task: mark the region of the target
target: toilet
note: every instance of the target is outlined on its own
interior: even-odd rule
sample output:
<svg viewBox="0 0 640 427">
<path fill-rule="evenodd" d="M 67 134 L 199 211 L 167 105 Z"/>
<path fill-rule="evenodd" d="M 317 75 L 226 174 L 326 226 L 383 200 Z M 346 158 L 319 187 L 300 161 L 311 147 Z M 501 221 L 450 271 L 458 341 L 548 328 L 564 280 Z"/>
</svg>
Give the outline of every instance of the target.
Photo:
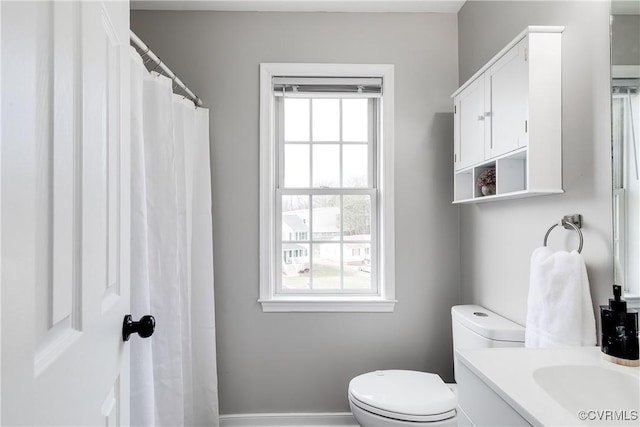
<svg viewBox="0 0 640 427">
<path fill-rule="evenodd" d="M 409 426 L 457 426 L 456 412 L 457 400 L 455 392 L 455 384 L 446 384 L 437 374 L 406 370 L 380 370 L 360 375 L 352 379 L 349 384 L 348 395 L 351 412 L 362 427 Z M 521 326 L 478 305 L 462 305 L 452 307 L 452 330 L 454 353 L 454 376 L 457 362 L 454 350 L 465 348 L 522 347 L 524 343 L 524 327 Z"/>
</svg>

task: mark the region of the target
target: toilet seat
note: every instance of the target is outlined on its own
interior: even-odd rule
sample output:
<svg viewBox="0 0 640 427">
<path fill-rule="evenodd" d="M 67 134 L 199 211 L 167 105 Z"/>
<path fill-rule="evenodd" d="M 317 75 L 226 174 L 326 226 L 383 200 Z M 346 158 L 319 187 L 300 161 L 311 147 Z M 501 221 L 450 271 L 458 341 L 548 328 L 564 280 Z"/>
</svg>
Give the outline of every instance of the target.
<svg viewBox="0 0 640 427">
<path fill-rule="evenodd" d="M 422 372 L 402 370 L 387 370 L 367 373 L 354 378 L 349 385 L 349 397 L 353 404 L 368 412 L 385 417 L 403 421 L 422 422 L 434 422 L 449 419 L 456 415 L 455 409 L 457 404 L 456 396 L 446 385 L 438 375 Z"/>
</svg>

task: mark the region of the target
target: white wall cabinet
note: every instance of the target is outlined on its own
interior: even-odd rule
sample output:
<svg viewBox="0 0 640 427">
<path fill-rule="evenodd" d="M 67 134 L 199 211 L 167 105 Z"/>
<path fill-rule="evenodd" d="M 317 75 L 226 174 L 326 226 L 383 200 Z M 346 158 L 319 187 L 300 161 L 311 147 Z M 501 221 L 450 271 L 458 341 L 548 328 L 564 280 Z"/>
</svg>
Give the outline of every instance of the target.
<svg viewBox="0 0 640 427">
<path fill-rule="evenodd" d="M 565 27 L 547 27 L 529 26 L 452 95 L 454 102 L 454 203 L 482 202 L 500 199 L 562 193 L 561 102 L 561 33 Z M 488 168 L 496 168 L 497 187 L 495 195 L 483 196 L 476 182 L 478 175 Z"/>
</svg>

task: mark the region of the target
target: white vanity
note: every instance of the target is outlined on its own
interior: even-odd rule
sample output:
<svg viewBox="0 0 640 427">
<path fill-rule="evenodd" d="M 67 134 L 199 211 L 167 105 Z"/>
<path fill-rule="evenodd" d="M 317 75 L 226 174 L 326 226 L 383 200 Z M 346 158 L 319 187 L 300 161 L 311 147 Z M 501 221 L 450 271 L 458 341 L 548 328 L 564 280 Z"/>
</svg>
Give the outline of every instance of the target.
<svg viewBox="0 0 640 427">
<path fill-rule="evenodd" d="M 459 400 L 458 421 L 459 426 L 555 426 L 559 425 L 624 426 L 638 426 L 640 422 L 640 368 L 624 367 L 603 360 L 598 347 L 544 349 L 515 348 L 471 349 L 457 351 L 458 363 L 456 373 Z"/>
</svg>

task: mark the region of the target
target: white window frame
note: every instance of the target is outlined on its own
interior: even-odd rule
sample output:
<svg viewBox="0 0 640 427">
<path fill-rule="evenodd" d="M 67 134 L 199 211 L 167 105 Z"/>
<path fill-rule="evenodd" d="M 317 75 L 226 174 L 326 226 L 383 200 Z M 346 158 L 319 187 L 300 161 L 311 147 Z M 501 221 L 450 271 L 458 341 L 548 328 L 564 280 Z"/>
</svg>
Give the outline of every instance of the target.
<svg viewBox="0 0 640 427">
<path fill-rule="evenodd" d="M 275 236 L 282 236 L 282 223 L 279 219 L 282 215 L 279 202 L 283 197 L 295 195 L 314 196 L 330 195 L 339 197 L 343 207 L 343 197 L 354 196 L 362 196 L 369 197 L 373 208 L 371 212 L 371 230 L 369 242 L 346 240 L 342 232 L 339 241 L 329 240 L 338 244 L 343 248 L 345 244 L 354 243 L 368 243 L 373 250 L 372 266 L 377 265 L 378 227 L 373 226 L 378 222 L 376 180 L 376 175 L 374 155 L 376 151 L 378 137 L 378 102 L 373 103 L 380 100 L 367 97 L 368 119 L 368 131 L 369 139 L 366 143 L 368 154 L 368 183 L 366 187 L 350 188 L 345 187 L 329 188 L 314 187 L 310 182 L 310 188 L 296 189 L 284 187 L 284 154 L 285 142 L 283 137 L 284 127 L 284 96 L 276 96 L 276 118 L 280 132 L 276 131 L 278 149 L 279 173 L 280 177 L 277 181 L 279 184 L 275 194 L 276 206 Z M 301 293 L 309 295 L 320 294 L 336 294 L 335 289 L 320 290 L 316 289 L 283 289 L 281 283 L 275 283 L 275 293 L 292 295 Z M 314 243 L 330 243 L 321 237 L 314 237 L 310 229 L 304 243 L 298 239 L 287 239 L 289 244 L 308 244 L 309 262 L 313 265 L 313 257 L 312 248 Z M 348 291 L 343 289 L 339 293 L 343 295 L 350 293 L 371 295 L 372 293 L 377 294 L 378 279 L 377 274 L 377 269 L 371 269 L 370 274 L 370 279 L 375 288 L 375 293 L 370 289 L 353 289 Z M 362 141 L 358 142 L 340 140 L 340 145 L 363 145 Z M 282 277 L 281 263 L 276 263 L 275 278 Z M 280 243 L 284 243 L 279 238 L 274 249 L 278 254 L 282 251 Z M 309 225 L 313 229 L 313 215 L 311 215 Z M 309 94 L 309 98 L 317 99 L 325 96 L 314 96 Z M 332 98 L 338 95 L 326 95 Z M 325 142 L 313 142 L 318 145 Z M 307 142 L 301 144 L 310 144 L 311 139 Z M 304 94 L 301 98 L 308 98 Z M 310 164 L 310 171 L 314 167 Z M 340 280 L 345 280 L 343 275 Z M 335 145 L 334 140 L 330 144 Z M 314 279 L 311 275 L 312 284 Z M 301 142 L 293 142 L 297 144 Z"/>
<path fill-rule="evenodd" d="M 627 198 L 625 186 L 624 182 L 625 178 L 621 176 L 621 187 L 616 188 L 614 176 L 613 201 L 614 229 L 613 237 L 614 251 L 614 262 L 617 254 L 622 261 L 622 271 L 616 272 L 616 277 L 619 273 L 623 279 L 623 287 L 624 297 L 627 303 L 630 308 L 640 308 L 640 285 L 635 281 L 628 278 L 638 275 L 638 265 L 630 265 L 627 259 L 634 257 L 629 252 L 627 237 L 630 232 L 627 228 L 628 214 Z M 612 79 L 636 79 L 640 78 L 640 66 L 636 65 L 614 65 L 612 68 Z M 630 268 L 635 268 L 634 272 L 627 271 Z M 616 96 L 612 94 L 612 98 Z"/>
<path fill-rule="evenodd" d="M 394 173 L 394 66 L 390 64 L 309 64 L 287 63 L 261 63 L 260 68 L 260 262 L 260 302 L 264 312 L 393 312 L 395 305 L 395 272 Z M 322 294 L 294 295 L 278 294 L 276 290 L 277 262 L 282 262 L 282 254 L 275 250 L 277 243 L 278 216 L 276 198 L 278 174 L 278 142 L 275 136 L 275 119 L 276 115 L 272 79 L 280 76 L 295 77 L 380 77 L 384 81 L 379 110 L 380 132 L 376 147 L 376 171 L 377 203 L 373 208 L 378 218 L 378 250 L 377 291 L 376 295 L 338 294 Z"/>
</svg>

